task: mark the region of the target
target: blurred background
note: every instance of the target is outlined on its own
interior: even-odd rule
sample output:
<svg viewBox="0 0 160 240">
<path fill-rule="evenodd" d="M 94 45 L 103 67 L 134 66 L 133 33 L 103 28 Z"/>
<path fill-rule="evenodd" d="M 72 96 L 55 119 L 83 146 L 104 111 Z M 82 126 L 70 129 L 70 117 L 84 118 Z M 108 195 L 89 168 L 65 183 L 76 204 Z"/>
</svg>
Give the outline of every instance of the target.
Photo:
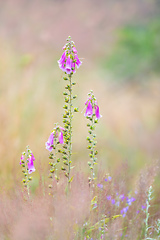
<svg viewBox="0 0 160 240">
<path fill-rule="evenodd" d="M 128 170 L 131 176 L 136 176 L 146 164 L 151 163 L 160 156 L 160 1 L 152 0 L 62 0 L 0 0 L 0 180 L 8 186 L 13 186 L 13 180 L 21 178 L 21 170 L 19 163 L 21 152 L 25 150 L 26 145 L 29 145 L 36 159 L 35 166 L 37 170 L 33 175 L 39 177 L 38 169 L 48 170 L 48 152 L 45 148 L 45 144 L 56 122 L 62 125 L 63 103 L 63 97 L 62 93 L 64 88 L 63 73 L 58 67 L 57 61 L 62 53 L 62 48 L 66 42 L 66 38 L 70 35 L 75 43 L 79 56 L 83 63 L 74 76 L 74 80 L 78 83 L 73 90 L 78 96 L 74 106 L 79 107 L 79 113 L 75 114 L 73 134 L 73 160 L 79 171 L 85 167 L 87 172 L 88 153 L 86 140 L 87 132 L 86 121 L 83 111 L 88 92 L 92 89 L 97 98 L 102 116 L 97 127 L 97 147 L 99 151 L 98 159 L 100 163 L 98 167 L 110 172 L 118 171 L 120 164 L 124 163 L 128 165 Z M 33 184 L 38 184 L 35 179 Z"/>
</svg>

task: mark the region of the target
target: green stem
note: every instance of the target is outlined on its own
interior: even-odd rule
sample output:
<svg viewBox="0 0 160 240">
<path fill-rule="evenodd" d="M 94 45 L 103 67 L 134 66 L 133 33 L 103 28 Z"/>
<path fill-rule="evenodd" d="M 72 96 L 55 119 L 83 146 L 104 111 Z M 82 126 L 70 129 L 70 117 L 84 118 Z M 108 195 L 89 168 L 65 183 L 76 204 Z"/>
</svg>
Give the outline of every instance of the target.
<svg viewBox="0 0 160 240">
<path fill-rule="evenodd" d="M 70 85 L 69 92 L 70 92 L 69 97 L 69 119 L 70 123 L 69 128 L 69 155 L 68 170 L 68 184 L 70 181 L 70 177 L 71 163 L 72 147 L 72 88 L 71 73 L 69 76 Z"/>
</svg>

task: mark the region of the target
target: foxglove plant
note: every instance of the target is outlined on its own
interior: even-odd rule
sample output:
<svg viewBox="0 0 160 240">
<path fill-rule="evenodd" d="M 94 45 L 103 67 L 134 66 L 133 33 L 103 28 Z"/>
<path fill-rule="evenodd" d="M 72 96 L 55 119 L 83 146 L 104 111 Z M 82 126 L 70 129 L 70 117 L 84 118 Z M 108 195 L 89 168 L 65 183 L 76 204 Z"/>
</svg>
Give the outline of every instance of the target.
<svg viewBox="0 0 160 240">
<path fill-rule="evenodd" d="M 71 37 L 68 37 L 67 42 L 63 48 L 64 52 L 58 62 L 60 68 L 67 76 L 63 77 L 64 80 L 68 82 L 63 93 L 65 103 L 63 107 L 65 109 L 65 113 L 63 115 L 63 121 L 65 130 L 64 133 L 64 144 L 63 146 L 64 150 L 62 151 L 63 157 L 64 162 L 63 160 L 64 165 L 61 169 L 65 172 L 65 175 L 68 179 L 68 184 L 72 181 L 73 177 L 71 177 L 71 168 L 72 160 L 71 162 L 72 148 L 72 126 L 73 112 L 78 112 L 78 108 L 73 108 L 73 101 L 78 96 L 72 94 L 73 88 L 73 87 L 76 83 L 72 81 L 72 77 L 73 75 L 76 71 L 76 67 L 79 68 L 82 63 L 79 59 L 77 53 L 74 42 L 71 39 Z"/>
<path fill-rule="evenodd" d="M 21 156 L 20 162 L 21 168 L 22 166 L 22 171 L 24 175 L 24 177 L 22 181 L 25 188 L 27 188 L 28 196 L 30 195 L 29 184 L 29 183 L 32 179 L 33 178 L 28 175 L 35 171 L 34 163 L 32 162 L 36 159 L 35 158 L 32 152 L 29 148 L 29 146 L 27 146 L 26 149 L 27 149 L 25 153 L 24 151 Z"/>
<path fill-rule="evenodd" d="M 89 129 L 88 131 L 89 135 L 87 138 L 87 139 L 89 143 L 87 148 L 90 150 L 90 154 L 89 154 L 91 161 L 88 162 L 91 172 L 91 174 L 88 180 L 89 180 L 89 186 L 92 182 L 94 188 L 95 172 L 95 164 L 97 164 L 97 160 L 96 156 L 98 153 L 96 149 L 95 151 L 96 143 L 97 143 L 96 140 L 95 127 L 98 122 L 98 120 L 102 117 L 99 112 L 99 107 L 95 97 L 92 90 L 88 94 L 88 98 L 86 102 L 85 101 L 86 110 L 84 116 L 90 121 L 87 125 L 87 126 Z"/>
<path fill-rule="evenodd" d="M 46 149 L 50 152 L 49 159 L 53 160 L 50 162 L 49 163 L 50 167 L 50 171 L 49 178 L 53 178 L 53 173 L 57 182 L 59 181 L 59 177 L 57 175 L 57 165 L 60 161 L 60 158 L 58 156 L 58 152 L 62 151 L 58 147 L 59 144 L 63 144 L 64 143 L 63 138 L 63 133 L 65 129 L 60 126 L 56 124 L 56 126 L 51 133 L 48 139 L 48 140 L 45 145 L 46 145 Z M 49 185 L 49 188 L 52 188 L 52 185 Z M 53 152 L 54 149 L 54 154 Z"/>
</svg>

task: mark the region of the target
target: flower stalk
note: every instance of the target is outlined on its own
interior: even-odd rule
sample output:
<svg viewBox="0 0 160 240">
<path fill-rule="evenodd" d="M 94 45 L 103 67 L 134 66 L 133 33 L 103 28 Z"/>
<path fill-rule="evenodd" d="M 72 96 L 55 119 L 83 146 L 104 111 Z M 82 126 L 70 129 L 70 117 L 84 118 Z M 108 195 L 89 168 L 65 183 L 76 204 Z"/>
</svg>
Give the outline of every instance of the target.
<svg viewBox="0 0 160 240">
<path fill-rule="evenodd" d="M 27 190 L 28 197 L 30 197 L 30 188 L 29 183 L 32 179 L 33 178 L 28 175 L 35 171 L 35 168 L 33 162 L 35 160 L 34 156 L 32 152 L 29 148 L 29 146 L 27 146 L 26 149 L 27 149 L 25 153 L 24 151 L 21 156 L 20 164 L 22 168 L 22 173 L 23 171 L 24 176 L 22 180 L 24 186 Z"/>
<path fill-rule="evenodd" d="M 65 110 L 65 114 L 64 112 L 63 116 L 64 130 L 65 128 L 64 135 L 64 143 L 63 147 L 64 149 L 62 152 L 63 156 L 63 160 L 64 166 L 61 167 L 62 171 L 64 171 L 66 177 L 67 177 L 68 181 L 68 185 L 70 185 L 70 183 L 73 179 L 73 177 L 71 177 L 71 169 L 73 168 L 72 163 L 72 124 L 73 114 L 74 112 L 78 112 L 78 108 L 73 108 L 73 101 L 78 96 L 72 94 L 73 88 L 73 87 L 76 83 L 72 81 L 73 74 L 76 72 L 76 66 L 78 69 L 81 64 L 81 62 L 78 57 L 74 42 L 71 39 L 71 37 L 68 37 L 67 42 L 63 48 L 64 52 L 58 62 L 60 68 L 64 71 L 67 76 L 68 77 L 63 77 L 63 78 L 67 83 L 65 87 L 65 91 L 63 93 L 64 97 L 64 101 L 65 103 L 63 107 Z"/>
<path fill-rule="evenodd" d="M 49 163 L 50 167 L 50 171 L 49 178 L 53 179 L 53 175 L 57 182 L 58 184 L 59 178 L 57 172 L 57 166 L 60 161 L 60 159 L 58 155 L 58 153 L 61 153 L 61 149 L 57 146 L 60 144 L 62 144 L 64 143 L 63 138 L 63 133 L 65 129 L 61 127 L 57 124 L 55 124 L 56 126 L 51 133 L 47 142 L 46 143 L 46 148 L 49 152 L 50 151 L 49 159 L 52 160 Z M 50 184 L 49 186 L 50 190 L 53 186 L 53 184 Z"/>
<path fill-rule="evenodd" d="M 95 175 L 95 166 L 97 163 L 97 156 L 98 152 L 99 151 L 95 150 L 97 142 L 96 139 L 95 128 L 98 121 L 101 117 L 100 113 L 99 112 L 99 107 L 98 105 L 95 97 L 92 90 L 91 90 L 89 94 L 88 93 L 88 98 L 85 104 L 86 106 L 86 111 L 84 115 L 90 122 L 86 125 L 89 129 L 88 131 L 89 135 L 87 138 L 88 143 L 88 147 L 87 147 L 90 151 L 89 158 L 90 156 L 90 160 L 88 163 L 91 173 L 89 179 L 88 177 L 89 185 L 90 187 L 91 183 L 94 188 L 94 182 L 96 178 Z"/>
</svg>

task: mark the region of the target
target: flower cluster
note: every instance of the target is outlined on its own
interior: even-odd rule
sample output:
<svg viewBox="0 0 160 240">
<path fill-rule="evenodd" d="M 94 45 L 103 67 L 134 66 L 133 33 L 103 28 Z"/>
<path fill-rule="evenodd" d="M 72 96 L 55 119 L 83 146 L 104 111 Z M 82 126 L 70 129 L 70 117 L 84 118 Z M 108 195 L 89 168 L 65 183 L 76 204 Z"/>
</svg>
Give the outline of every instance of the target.
<svg viewBox="0 0 160 240">
<path fill-rule="evenodd" d="M 49 137 L 49 138 L 45 145 L 46 145 L 46 148 L 48 151 L 52 151 L 53 149 L 54 143 L 54 139 L 58 137 L 59 143 L 62 144 L 64 143 L 63 138 L 63 132 L 65 129 L 59 126 L 56 126 L 53 130 Z"/>
<path fill-rule="evenodd" d="M 84 115 L 86 117 L 92 117 L 93 113 L 94 115 L 93 110 L 95 110 L 95 115 L 97 119 L 99 119 L 103 116 L 101 115 L 100 115 L 99 111 L 99 107 L 97 102 L 95 98 L 91 96 L 89 96 L 89 97 L 85 103 L 86 107 L 86 111 Z"/>
<path fill-rule="evenodd" d="M 27 169 L 29 174 L 30 174 L 35 171 L 34 163 L 32 162 L 36 159 L 35 158 L 32 152 L 31 151 L 30 149 L 27 155 L 27 161 L 26 159 L 27 165 Z M 22 154 L 20 162 L 20 165 L 22 165 L 22 167 L 25 167 L 25 157 L 26 153 L 25 152 L 23 153 Z"/>
<path fill-rule="evenodd" d="M 66 40 L 68 41 L 63 48 L 64 52 L 61 57 L 58 61 L 59 68 L 63 71 L 68 74 L 75 73 L 76 71 L 76 65 L 78 69 L 82 63 L 78 57 L 76 47 L 75 49 L 75 45 L 73 41 L 72 42 L 70 37 Z"/>
</svg>

